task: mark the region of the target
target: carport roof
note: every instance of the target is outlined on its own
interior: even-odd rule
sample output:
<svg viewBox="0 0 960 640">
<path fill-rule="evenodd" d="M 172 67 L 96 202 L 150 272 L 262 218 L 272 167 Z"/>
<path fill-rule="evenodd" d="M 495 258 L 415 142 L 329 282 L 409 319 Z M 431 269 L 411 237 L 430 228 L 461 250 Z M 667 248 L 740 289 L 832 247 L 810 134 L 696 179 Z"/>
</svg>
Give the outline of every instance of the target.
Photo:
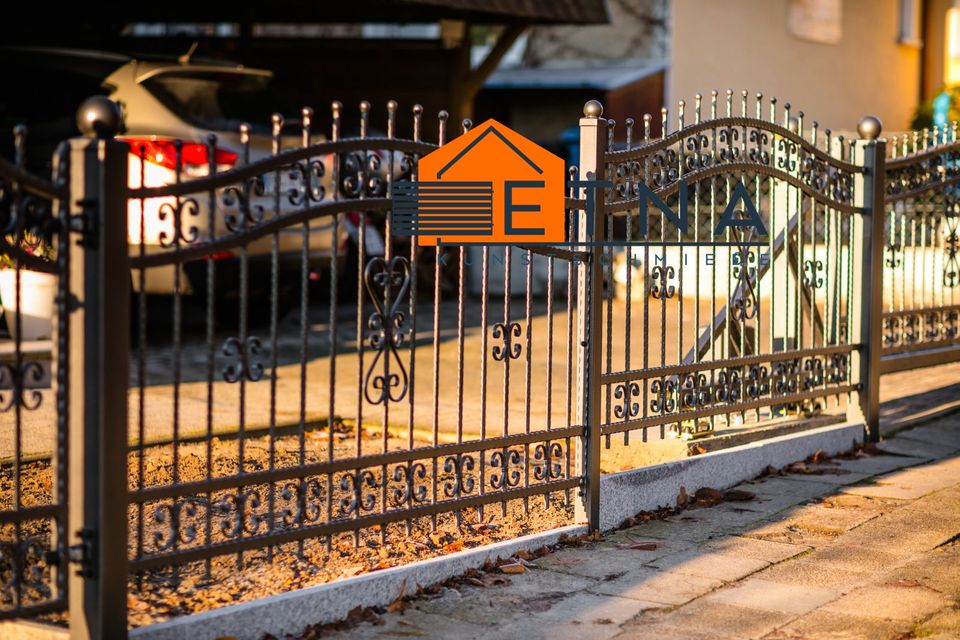
<svg viewBox="0 0 960 640">
<path fill-rule="evenodd" d="M 195 22 L 286 23 L 352 23 L 375 22 L 398 23 L 432 22 L 442 19 L 462 20 L 473 23 L 504 24 L 606 24 L 609 20 L 605 0 L 366 0 L 362 2 L 328 2 L 324 0 L 275 0 L 269 3 L 203 2 L 170 0 L 161 3 L 131 2 L 121 4 L 103 3 L 70 3 L 59 7 L 54 17 L 43 4 L 24 5 L 25 12 L 49 23 L 77 21 L 81 24 L 102 23 L 159 22 L 172 23 Z"/>
</svg>

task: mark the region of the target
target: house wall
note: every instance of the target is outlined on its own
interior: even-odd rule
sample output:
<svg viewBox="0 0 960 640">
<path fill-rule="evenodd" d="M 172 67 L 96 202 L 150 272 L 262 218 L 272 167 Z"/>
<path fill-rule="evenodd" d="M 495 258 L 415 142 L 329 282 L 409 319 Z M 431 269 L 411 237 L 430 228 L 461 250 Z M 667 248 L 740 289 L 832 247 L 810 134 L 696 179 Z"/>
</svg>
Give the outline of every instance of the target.
<svg viewBox="0 0 960 640">
<path fill-rule="evenodd" d="M 860 118 L 867 113 L 880 117 L 886 131 L 907 129 L 920 98 L 921 48 L 898 43 L 899 0 L 842 0 L 842 36 L 837 44 L 822 44 L 799 39 L 788 32 L 788 5 L 792 0 L 672 0 L 671 5 L 671 67 L 668 83 L 668 100 L 672 106 L 681 98 L 691 104 L 697 91 L 707 96 L 712 89 L 758 92 L 779 98 L 780 104 L 790 102 L 795 110 L 803 110 L 809 119 L 836 130 L 853 129 Z M 734 106 L 739 111 L 739 95 Z"/>
</svg>

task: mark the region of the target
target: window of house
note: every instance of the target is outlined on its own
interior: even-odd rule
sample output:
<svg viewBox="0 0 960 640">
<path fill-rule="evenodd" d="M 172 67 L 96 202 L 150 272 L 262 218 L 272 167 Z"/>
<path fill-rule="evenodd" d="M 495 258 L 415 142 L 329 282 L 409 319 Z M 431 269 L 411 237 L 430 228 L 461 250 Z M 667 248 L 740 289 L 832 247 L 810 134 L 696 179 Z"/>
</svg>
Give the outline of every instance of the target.
<svg viewBox="0 0 960 640">
<path fill-rule="evenodd" d="M 899 0 L 899 29 L 898 42 L 905 45 L 918 46 L 922 45 L 922 39 L 920 31 L 921 19 L 920 15 L 921 7 L 921 0 Z"/>
</svg>

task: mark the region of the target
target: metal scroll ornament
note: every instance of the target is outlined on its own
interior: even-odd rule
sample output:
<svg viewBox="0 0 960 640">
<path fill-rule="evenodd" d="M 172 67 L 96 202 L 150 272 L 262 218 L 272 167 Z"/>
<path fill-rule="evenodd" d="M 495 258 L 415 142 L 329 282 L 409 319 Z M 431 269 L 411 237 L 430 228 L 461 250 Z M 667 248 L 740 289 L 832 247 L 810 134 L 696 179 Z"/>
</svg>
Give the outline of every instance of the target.
<svg viewBox="0 0 960 640">
<path fill-rule="evenodd" d="M 364 394 L 367 401 L 374 405 L 400 401 L 406 396 L 409 380 L 398 351 L 405 339 L 404 328 L 405 314 L 402 310 L 410 282 L 410 270 L 408 261 L 402 256 L 395 256 L 388 261 L 377 256 L 369 261 L 364 272 L 365 286 L 375 308 L 368 319 L 368 343 L 376 354 L 366 374 L 364 384 Z M 377 372 L 382 368 L 382 373 Z"/>
</svg>

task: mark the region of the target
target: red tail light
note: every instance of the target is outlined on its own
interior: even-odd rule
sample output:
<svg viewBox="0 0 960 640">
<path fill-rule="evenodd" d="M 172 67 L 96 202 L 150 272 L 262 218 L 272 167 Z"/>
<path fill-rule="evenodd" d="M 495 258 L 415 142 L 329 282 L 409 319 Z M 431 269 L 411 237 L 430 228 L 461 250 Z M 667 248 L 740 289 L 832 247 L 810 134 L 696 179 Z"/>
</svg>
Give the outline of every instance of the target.
<svg viewBox="0 0 960 640">
<path fill-rule="evenodd" d="M 148 162 L 172 169 L 176 169 L 177 155 L 175 141 L 170 139 L 130 138 L 121 138 L 130 145 L 132 153 L 138 157 L 142 156 Z M 206 167 L 209 161 L 208 148 L 205 144 L 184 142 L 180 150 L 182 166 L 192 165 Z M 236 153 L 218 147 L 215 151 L 215 161 L 218 166 L 234 166 L 238 158 Z"/>
</svg>

